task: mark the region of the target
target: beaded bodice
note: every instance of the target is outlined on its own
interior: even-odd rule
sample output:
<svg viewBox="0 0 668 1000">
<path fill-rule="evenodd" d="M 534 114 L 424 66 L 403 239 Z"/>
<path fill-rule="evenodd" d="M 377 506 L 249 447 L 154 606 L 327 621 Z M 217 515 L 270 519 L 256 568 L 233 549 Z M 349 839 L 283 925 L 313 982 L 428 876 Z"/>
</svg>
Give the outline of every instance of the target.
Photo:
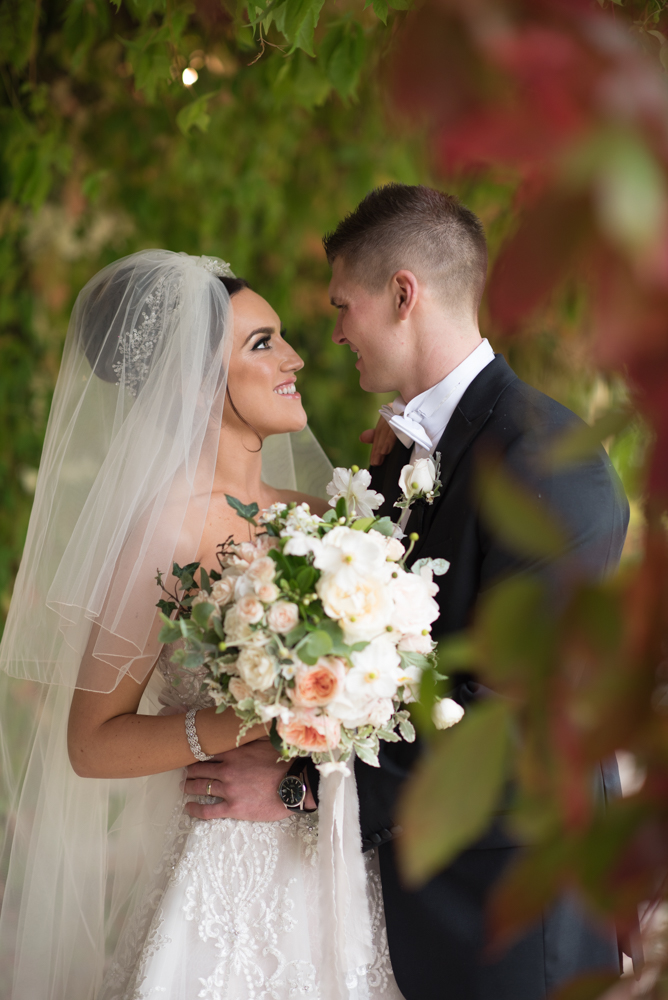
<svg viewBox="0 0 668 1000">
<path fill-rule="evenodd" d="M 202 692 L 201 688 L 206 674 L 205 667 L 194 670 L 185 668 L 171 660 L 176 644 L 162 647 L 156 666 L 166 683 L 159 694 L 160 704 L 166 709 L 185 711 L 191 708 L 201 709 L 212 706 L 213 702 L 206 692 Z"/>
</svg>

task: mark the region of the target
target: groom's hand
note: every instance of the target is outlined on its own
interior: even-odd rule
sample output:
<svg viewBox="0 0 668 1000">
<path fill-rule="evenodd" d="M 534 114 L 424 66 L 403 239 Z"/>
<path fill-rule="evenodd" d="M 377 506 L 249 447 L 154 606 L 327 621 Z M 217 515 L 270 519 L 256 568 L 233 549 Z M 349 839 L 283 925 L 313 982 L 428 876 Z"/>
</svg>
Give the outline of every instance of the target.
<svg viewBox="0 0 668 1000">
<path fill-rule="evenodd" d="M 364 431 L 360 436 L 360 442 L 373 445 L 370 458 L 370 465 L 378 465 L 382 464 L 385 458 L 391 451 L 396 440 L 396 436 L 385 419 L 380 417 L 375 429 L 369 429 Z"/>
<path fill-rule="evenodd" d="M 194 802 L 187 803 L 186 810 L 191 816 L 201 819 L 229 818 L 251 821 L 279 821 L 290 815 L 277 794 L 278 785 L 288 769 L 290 762 L 277 761 L 277 752 L 268 739 L 263 738 L 216 756 L 210 761 L 192 764 L 187 769 L 185 792 L 189 795 L 210 795 L 219 798 L 220 802 L 209 804 Z M 305 808 L 313 808 L 315 804 L 309 790 L 305 802 Z M 210 781 L 210 793 L 206 789 Z"/>
</svg>

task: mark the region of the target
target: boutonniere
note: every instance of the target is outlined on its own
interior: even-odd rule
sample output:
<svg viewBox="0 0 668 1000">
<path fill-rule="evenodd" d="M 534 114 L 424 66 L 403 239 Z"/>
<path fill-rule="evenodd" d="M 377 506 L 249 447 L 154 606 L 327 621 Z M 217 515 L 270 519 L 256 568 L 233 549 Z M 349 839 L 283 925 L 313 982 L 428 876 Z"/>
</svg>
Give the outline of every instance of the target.
<svg viewBox="0 0 668 1000">
<path fill-rule="evenodd" d="M 408 509 L 415 500 L 424 500 L 431 505 L 440 493 L 441 482 L 439 478 L 440 470 L 440 453 L 436 453 L 434 458 L 424 458 L 418 459 L 411 465 L 407 465 L 402 468 L 399 481 L 403 497 L 396 501 L 394 506 L 403 509 Z"/>
</svg>

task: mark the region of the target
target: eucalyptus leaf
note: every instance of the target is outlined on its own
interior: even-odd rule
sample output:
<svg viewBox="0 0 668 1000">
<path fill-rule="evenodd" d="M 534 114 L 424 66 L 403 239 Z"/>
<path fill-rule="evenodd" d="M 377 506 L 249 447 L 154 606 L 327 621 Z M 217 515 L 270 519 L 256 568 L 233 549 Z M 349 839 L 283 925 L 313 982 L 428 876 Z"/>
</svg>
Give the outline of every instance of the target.
<svg viewBox="0 0 668 1000">
<path fill-rule="evenodd" d="M 375 520 L 371 530 L 377 531 L 385 537 L 392 537 L 396 526 L 390 517 L 386 516 Z"/>
</svg>

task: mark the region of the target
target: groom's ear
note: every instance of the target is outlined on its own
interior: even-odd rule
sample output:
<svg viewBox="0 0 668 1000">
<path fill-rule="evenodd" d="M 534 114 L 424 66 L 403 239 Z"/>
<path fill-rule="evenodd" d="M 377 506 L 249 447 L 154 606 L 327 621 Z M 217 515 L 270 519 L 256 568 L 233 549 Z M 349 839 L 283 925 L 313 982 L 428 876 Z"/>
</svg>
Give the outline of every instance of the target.
<svg viewBox="0 0 668 1000">
<path fill-rule="evenodd" d="M 398 319 L 404 321 L 408 319 L 418 301 L 419 287 L 418 282 L 414 274 L 408 270 L 400 270 L 394 274 L 391 280 L 391 289 Z"/>
</svg>

